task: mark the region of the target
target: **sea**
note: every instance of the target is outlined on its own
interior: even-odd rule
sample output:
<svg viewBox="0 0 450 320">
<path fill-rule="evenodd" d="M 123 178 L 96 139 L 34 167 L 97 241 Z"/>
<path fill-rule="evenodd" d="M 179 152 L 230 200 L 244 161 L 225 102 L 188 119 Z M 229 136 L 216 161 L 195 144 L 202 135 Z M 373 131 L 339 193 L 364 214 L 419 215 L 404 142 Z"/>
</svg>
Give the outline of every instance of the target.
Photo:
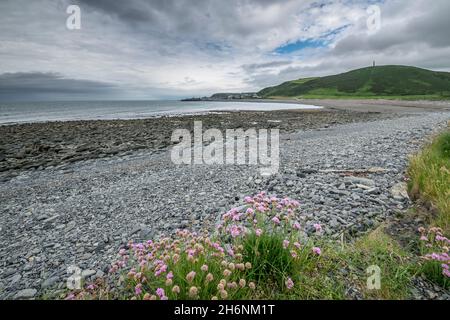
<svg viewBox="0 0 450 320">
<path fill-rule="evenodd" d="M 0 125 L 55 121 L 92 120 L 137 119 L 166 116 L 175 116 L 192 114 L 222 112 L 227 111 L 265 111 L 295 109 L 320 109 L 321 107 L 310 105 L 290 103 L 266 102 L 214 101 L 176 101 L 168 100 L 160 101 L 153 100 L 149 101 L 76 101 L 54 102 L 0 102 Z"/>
</svg>

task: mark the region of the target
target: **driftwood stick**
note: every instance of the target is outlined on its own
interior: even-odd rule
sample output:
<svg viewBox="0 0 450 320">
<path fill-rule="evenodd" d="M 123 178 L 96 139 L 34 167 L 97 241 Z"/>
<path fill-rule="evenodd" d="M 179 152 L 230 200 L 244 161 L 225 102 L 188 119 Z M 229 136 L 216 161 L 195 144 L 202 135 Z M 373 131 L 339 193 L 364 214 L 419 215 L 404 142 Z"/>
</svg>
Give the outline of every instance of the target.
<svg viewBox="0 0 450 320">
<path fill-rule="evenodd" d="M 316 172 L 323 173 L 382 173 L 392 171 L 394 171 L 390 169 L 380 168 L 373 167 L 375 168 L 363 169 L 321 169 Z"/>
</svg>

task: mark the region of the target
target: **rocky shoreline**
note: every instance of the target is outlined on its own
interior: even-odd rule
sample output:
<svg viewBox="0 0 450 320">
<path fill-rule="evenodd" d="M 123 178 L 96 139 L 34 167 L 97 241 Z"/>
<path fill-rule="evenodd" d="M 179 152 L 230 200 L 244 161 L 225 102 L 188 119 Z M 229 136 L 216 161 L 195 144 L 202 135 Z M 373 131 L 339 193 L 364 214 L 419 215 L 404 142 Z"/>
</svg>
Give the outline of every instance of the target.
<svg viewBox="0 0 450 320">
<path fill-rule="evenodd" d="M 176 228 L 211 229 L 220 213 L 243 202 L 243 196 L 262 191 L 299 200 L 301 204 L 301 222 L 311 232 L 314 223 L 321 222 L 328 237 L 337 238 L 342 234 L 349 239 L 406 210 L 411 204 L 403 189 L 408 155 L 419 149 L 430 134 L 444 127 L 450 118 L 450 112 L 419 113 L 415 114 L 365 113 L 331 110 L 307 111 L 242 112 L 172 118 L 120 121 L 94 121 L 34 124 L 0 127 L 2 154 L 0 192 L 0 297 L 8 299 L 36 298 L 49 293 L 56 294 L 65 288 L 69 265 L 80 267 L 84 278 L 91 280 L 101 276 L 107 271 L 119 248 L 131 240 L 142 240 L 172 233 Z M 229 128 L 244 127 L 281 128 L 280 154 L 281 167 L 278 174 L 270 177 L 261 177 L 256 166 L 173 165 L 168 149 L 172 128 L 192 128 L 194 119 L 204 121 L 204 127 Z"/>
<path fill-rule="evenodd" d="M 154 118 L 134 120 L 123 120 L 75 121 L 36 123 L 0 126 L 0 181 L 6 181 L 17 175 L 23 170 L 39 170 L 67 165 L 76 162 L 89 159 L 104 158 L 119 154 L 125 155 L 136 150 L 149 149 L 157 152 L 166 148 L 172 144 L 171 137 L 173 130 L 180 128 L 192 129 L 194 120 L 203 122 L 205 128 L 231 129 L 238 128 L 268 128 L 278 128 L 283 132 L 293 132 L 297 130 L 315 129 L 332 125 L 361 121 L 367 121 L 391 117 L 385 114 L 371 113 L 359 113 L 343 111 L 308 111 L 291 110 L 287 111 L 257 112 L 221 112 L 210 114 Z"/>
</svg>

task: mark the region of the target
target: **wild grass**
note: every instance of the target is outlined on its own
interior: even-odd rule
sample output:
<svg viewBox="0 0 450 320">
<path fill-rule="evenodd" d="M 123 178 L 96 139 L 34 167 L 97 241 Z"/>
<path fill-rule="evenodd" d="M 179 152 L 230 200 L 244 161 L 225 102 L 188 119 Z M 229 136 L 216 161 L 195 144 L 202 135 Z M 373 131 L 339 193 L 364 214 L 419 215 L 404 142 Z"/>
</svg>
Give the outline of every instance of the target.
<svg viewBox="0 0 450 320">
<path fill-rule="evenodd" d="M 373 299 L 394 300 L 407 298 L 409 294 L 409 288 L 411 280 L 417 269 L 409 254 L 404 250 L 400 246 L 396 241 L 386 234 L 381 226 L 367 235 L 356 241 L 353 247 L 350 248 L 346 259 L 356 266 L 378 266 L 380 271 L 381 281 L 379 290 L 371 290 L 368 286 L 363 283 L 358 283 L 362 289 L 363 296 L 367 299 Z"/>
<path fill-rule="evenodd" d="M 431 225 L 442 228 L 445 234 L 450 234 L 450 130 L 448 129 L 439 135 L 427 146 L 418 154 L 411 159 L 408 171 L 409 181 L 408 187 L 411 195 L 414 199 L 420 199 L 428 203 L 431 207 L 435 207 L 433 219 Z"/>
<path fill-rule="evenodd" d="M 422 266 L 422 272 L 430 280 L 444 287 L 450 287 L 450 273 L 449 268 L 450 260 L 449 253 L 450 240 L 447 238 L 450 233 L 450 130 L 449 129 L 434 138 L 432 142 L 428 145 L 418 154 L 411 159 L 410 165 L 408 170 L 409 180 L 409 192 L 414 199 L 418 199 L 425 203 L 427 207 L 432 208 L 430 225 L 433 226 L 428 229 L 421 228 L 421 241 L 420 250 L 423 257 Z"/>
</svg>

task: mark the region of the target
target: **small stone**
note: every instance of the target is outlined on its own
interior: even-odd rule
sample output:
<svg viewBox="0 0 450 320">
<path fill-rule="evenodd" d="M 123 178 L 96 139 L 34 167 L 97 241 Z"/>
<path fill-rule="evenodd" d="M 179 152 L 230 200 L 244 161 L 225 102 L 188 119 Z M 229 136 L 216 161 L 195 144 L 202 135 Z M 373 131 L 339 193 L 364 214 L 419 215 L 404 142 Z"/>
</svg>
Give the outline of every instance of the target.
<svg viewBox="0 0 450 320">
<path fill-rule="evenodd" d="M 376 194 L 380 192 L 380 189 L 376 187 L 372 188 L 371 188 L 364 191 L 365 194 Z"/>
<path fill-rule="evenodd" d="M 87 252 L 88 253 L 84 253 L 81 257 L 82 260 L 87 260 L 91 258 L 92 256 L 92 254 Z"/>
<path fill-rule="evenodd" d="M 344 177 L 344 182 L 355 184 L 358 184 L 370 187 L 375 187 L 375 183 L 373 180 L 365 178 L 352 176 L 346 176 L 348 177 Z"/>
<path fill-rule="evenodd" d="M 136 234 L 141 231 L 142 227 L 141 229 L 141 226 L 137 226 L 135 227 L 130 231 L 129 236 L 131 236 L 135 234 Z"/>
<path fill-rule="evenodd" d="M 70 231 L 76 226 L 76 222 L 75 221 L 71 221 L 66 225 L 65 232 L 69 232 Z"/>
<path fill-rule="evenodd" d="M 14 299 L 27 299 L 31 298 L 35 296 L 37 292 L 37 290 L 32 288 L 27 288 L 29 289 L 24 289 L 18 292 L 14 297 Z"/>
<path fill-rule="evenodd" d="M 48 216 L 44 214 L 45 215 L 40 215 L 37 217 L 35 218 L 39 221 L 40 221 L 44 220 L 48 218 Z"/>
<path fill-rule="evenodd" d="M 365 185 L 360 184 L 356 184 L 356 186 L 357 188 L 362 189 L 366 191 L 372 189 L 372 187 Z"/>
<path fill-rule="evenodd" d="M 58 281 L 59 279 L 59 277 L 55 276 L 47 279 L 42 283 L 41 287 L 44 289 L 54 286 Z"/>
<path fill-rule="evenodd" d="M 55 215 L 55 216 L 50 217 L 44 220 L 43 222 L 46 223 L 52 222 L 58 218 L 59 218 L 59 215 Z"/>
<path fill-rule="evenodd" d="M 102 278 L 104 276 L 104 272 L 102 270 L 98 270 L 95 275 L 97 279 L 98 278 Z"/>
<path fill-rule="evenodd" d="M 11 279 L 9 282 L 11 286 L 12 285 L 18 282 L 18 280 L 19 282 L 22 276 L 19 274 L 15 274 Z"/>
<path fill-rule="evenodd" d="M 33 264 L 31 263 L 27 263 L 23 268 L 24 271 L 29 271 L 33 268 Z"/>
<path fill-rule="evenodd" d="M 87 278 L 96 274 L 97 272 L 98 271 L 87 269 L 89 270 L 86 270 L 82 271 L 81 276 L 85 278 Z"/>
</svg>

